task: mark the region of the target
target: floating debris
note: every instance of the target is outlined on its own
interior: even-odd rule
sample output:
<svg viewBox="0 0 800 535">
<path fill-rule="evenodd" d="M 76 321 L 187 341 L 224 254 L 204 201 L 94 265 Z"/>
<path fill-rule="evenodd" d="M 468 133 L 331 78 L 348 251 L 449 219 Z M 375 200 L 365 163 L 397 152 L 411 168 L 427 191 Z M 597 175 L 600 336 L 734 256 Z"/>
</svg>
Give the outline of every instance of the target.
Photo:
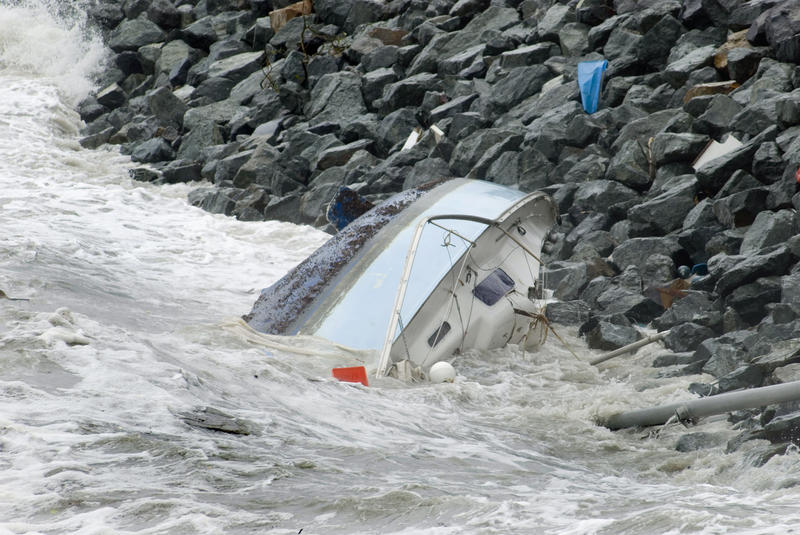
<svg viewBox="0 0 800 535">
<path fill-rule="evenodd" d="M 189 412 L 178 413 L 177 416 L 190 426 L 233 434 L 244 435 L 252 434 L 250 428 L 245 421 L 223 412 L 212 407 L 205 407 Z"/>
</svg>

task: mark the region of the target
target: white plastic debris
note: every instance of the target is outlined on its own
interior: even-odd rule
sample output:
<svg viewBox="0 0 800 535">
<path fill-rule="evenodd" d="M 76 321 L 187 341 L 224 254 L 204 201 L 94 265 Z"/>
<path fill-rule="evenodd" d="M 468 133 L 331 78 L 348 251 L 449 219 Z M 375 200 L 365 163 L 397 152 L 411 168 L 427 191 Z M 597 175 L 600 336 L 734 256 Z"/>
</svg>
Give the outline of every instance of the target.
<svg viewBox="0 0 800 535">
<path fill-rule="evenodd" d="M 697 170 L 709 161 L 734 151 L 735 150 L 743 145 L 743 143 L 729 133 L 725 140 L 721 143 L 717 142 L 713 140 L 708 143 L 704 149 L 693 163 L 693 168 Z"/>
</svg>

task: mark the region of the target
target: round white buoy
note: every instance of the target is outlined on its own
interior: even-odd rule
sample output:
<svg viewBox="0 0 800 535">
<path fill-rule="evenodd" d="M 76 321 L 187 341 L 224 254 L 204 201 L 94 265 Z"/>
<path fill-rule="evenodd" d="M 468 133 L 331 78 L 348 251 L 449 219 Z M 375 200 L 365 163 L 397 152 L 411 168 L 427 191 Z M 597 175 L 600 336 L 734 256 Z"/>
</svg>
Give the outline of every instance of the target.
<svg viewBox="0 0 800 535">
<path fill-rule="evenodd" d="M 456 374 L 455 370 L 452 365 L 447 362 L 441 361 L 431 366 L 429 373 L 430 381 L 434 383 L 454 382 Z"/>
</svg>

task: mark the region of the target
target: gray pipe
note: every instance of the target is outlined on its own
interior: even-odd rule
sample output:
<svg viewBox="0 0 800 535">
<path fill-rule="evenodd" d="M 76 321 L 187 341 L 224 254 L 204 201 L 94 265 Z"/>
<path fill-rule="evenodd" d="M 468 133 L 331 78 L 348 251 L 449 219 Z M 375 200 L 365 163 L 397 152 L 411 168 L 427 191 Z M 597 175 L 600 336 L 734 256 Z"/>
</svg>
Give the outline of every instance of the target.
<svg viewBox="0 0 800 535">
<path fill-rule="evenodd" d="M 662 331 L 615 350 L 594 360 L 590 361 L 590 365 L 597 365 L 610 359 L 635 350 L 641 347 L 662 339 L 670 332 L 668 331 Z"/>
<path fill-rule="evenodd" d="M 800 380 L 787 383 L 726 393 L 713 396 L 675 403 L 647 409 L 642 409 L 616 414 L 604 419 L 601 424 L 613 430 L 631 427 L 642 427 L 665 424 L 672 416 L 677 416 L 679 420 L 691 420 L 702 417 L 750 408 L 755 408 L 772 404 L 800 400 Z"/>
</svg>

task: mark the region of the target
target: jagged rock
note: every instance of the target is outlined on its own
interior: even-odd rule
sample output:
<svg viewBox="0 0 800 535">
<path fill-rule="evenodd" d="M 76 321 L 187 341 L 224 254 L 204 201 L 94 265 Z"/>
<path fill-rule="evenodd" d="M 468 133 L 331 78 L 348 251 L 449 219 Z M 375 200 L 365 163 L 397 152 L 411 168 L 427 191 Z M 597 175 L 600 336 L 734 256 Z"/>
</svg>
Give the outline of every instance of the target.
<svg viewBox="0 0 800 535">
<path fill-rule="evenodd" d="M 499 143 L 504 142 L 511 136 L 516 136 L 517 142 L 522 142 L 521 138 L 516 133 L 501 129 L 485 129 L 477 132 L 473 135 L 468 136 L 456 145 L 450 161 L 450 167 L 457 176 L 466 176 L 487 150 Z"/>
<path fill-rule="evenodd" d="M 170 160 L 175 158 L 175 152 L 169 144 L 162 138 L 153 138 L 138 145 L 131 154 L 131 159 L 137 162 L 150 163 Z"/>
<path fill-rule="evenodd" d="M 441 82 L 436 75 L 429 73 L 420 73 L 391 84 L 384 89 L 383 98 L 383 111 L 387 113 L 400 108 L 418 105 L 423 99 L 426 92 L 431 91 L 437 91 L 441 89 Z"/>
<path fill-rule="evenodd" d="M 628 219 L 632 222 L 631 232 L 635 235 L 651 234 L 663 235 L 681 227 L 685 217 L 693 207 L 697 188 L 697 180 L 692 176 L 687 174 L 687 179 L 677 184 L 672 188 L 657 196 L 631 208 L 628 213 Z"/>
<path fill-rule="evenodd" d="M 548 285 L 554 290 L 554 294 L 560 301 L 569 301 L 577 299 L 588 281 L 588 269 L 586 263 L 582 262 L 557 262 L 548 267 L 547 272 L 547 279 Z"/>
<path fill-rule="evenodd" d="M 446 118 L 468 111 L 470 106 L 479 95 L 476 92 L 471 94 L 457 97 L 434 108 L 429 113 L 429 119 L 431 124 L 434 124 Z"/>
<path fill-rule="evenodd" d="M 748 31 L 747 37 L 749 41 L 758 44 L 769 44 L 775 53 L 776 58 L 780 61 L 796 63 L 800 60 L 800 50 L 798 44 L 800 29 L 798 22 L 800 18 L 800 8 L 792 2 L 785 4 L 781 3 L 762 13 Z"/>
<path fill-rule="evenodd" d="M 702 371 L 718 378 L 723 377 L 748 362 L 749 357 L 744 348 L 744 340 L 752 334 L 745 331 L 736 331 L 719 337 L 705 340 L 698 347 L 694 354 L 698 361 L 705 360 Z"/>
<path fill-rule="evenodd" d="M 449 16 L 456 17 L 473 16 L 488 7 L 490 3 L 488 0 L 457 0 L 449 11 Z"/>
<path fill-rule="evenodd" d="M 482 43 L 478 44 L 438 61 L 437 66 L 438 73 L 442 75 L 454 75 L 467 68 L 477 61 L 482 61 L 482 59 L 486 45 Z"/>
<path fill-rule="evenodd" d="M 740 48 L 734 48 L 727 53 L 727 67 L 730 77 L 740 83 L 743 83 L 755 74 L 761 60 L 765 55 L 765 51 L 761 48 L 738 47 Z"/>
<path fill-rule="evenodd" d="M 655 253 L 657 254 L 650 255 L 641 271 L 642 286 L 646 288 L 657 286 L 662 286 L 667 284 L 676 277 L 675 261 L 665 254 Z M 618 245 L 619 241 L 614 244 Z"/>
<path fill-rule="evenodd" d="M 119 5 L 109 4 L 92 4 L 86 6 L 87 15 L 88 19 L 99 26 L 108 30 L 115 28 L 125 18 L 125 14 Z"/>
<path fill-rule="evenodd" d="M 692 127 L 694 131 L 701 133 L 707 134 L 713 137 L 718 137 L 729 130 L 733 117 L 742 110 L 742 106 L 726 94 L 717 94 L 712 99 L 710 104 L 704 113 L 695 120 Z"/>
<path fill-rule="evenodd" d="M 248 161 L 256 149 L 252 149 L 233 153 L 227 156 L 223 156 L 217 160 L 214 168 L 213 179 L 214 183 L 219 184 L 224 182 L 228 183 L 232 183 L 236 174 L 243 164 Z"/>
<path fill-rule="evenodd" d="M 125 104 L 127 97 L 124 90 L 116 83 L 113 83 L 97 93 L 95 98 L 100 105 L 106 108 L 116 108 Z"/>
<path fill-rule="evenodd" d="M 685 32 L 685 28 L 675 17 L 670 14 L 665 14 L 652 26 L 645 32 L 641 43 L 641 47 L 637 50 L 637 56 L 640 61 L 654 68 L 661 68 L 665 65 L 670 52 L 680 36 Z"/>
<path fill-rule="evenodd" d="M 628 318 L 631 322 L 646 324 L 663 313 L 663 308 L 658 304 L 641 294 L 620 286 L 612 286 L 597 297 L 596 303 L 604 312 L 612 314 L 621 314 Z"/>
<path fill-rule="evenodd" d="M 774 443 L 779 442 L 787 442 L 800 443 L 800 411 L 795 413 L 775 418 L 764 426 L 763 431 L 763 436 Z M 777 453 L 783 453 L 780 449 Z M 785 445 L 781 448 L 785 448 Z"/>
<path fill-rule="evenodd" d="M 666 237 L 644 237 L 632 238 L 622 243 L 615 248 L 609 259 L 615 265 L 620 269 L 624 269 L 631 265 L 635 265 L 641 270 L 648 257 L 657 253 L 673 257 L 680 251 L 680 247 L 674 237 Z"/>
<path fill-rule="evenodd" d="M 180 129 L 183 124 L 183 116 L 187 110 L 187 106 L 166 87 L 160 87 L 147 94 L 146 99 L 149 108 L 152 114 L 159 120 L 160 124 L 166 127 L 171 126 Z"/>
<path fill-rule="evenodd" d="M 647 149 L 638 140 L 634 139 L 623 144 L 614 155 L 609 163 L 606 174 L 607 179 L 619 182 L 635 190 L 646 190 L 652 182 L 651 169 L 651 165 L 648 159 Z M 655 170 L 653 167 L 653 175 Z"/>
<path fill-rule="evenodd" d="M 755 281 L 760 278 L 787 274 L 787 270 L 796 260 L 787 246 L 783 245 L 758 255 L 736 257 L 733 265 L 722 271 L 714 289 L 720 296 L 725 296 L 737 288 Z"/>
<path fill-rule="evenodd" d="M 675 300 L 670 308 L 654 321 L 654 325 L 659 331 L 671 329 L 683 324 L 691 323 L 714 330 L 721 326 L 721 312 L 717 304 L 712 300 L 707 292 L 690 291 L 685 297 Z"/>
<path fill-rule="evenodd" d="M 153 0 L 150 4 L 147 10 L 147 17 L 159 26 L 165 29 L 171 29 L 178 28 L 181 24 L 181 15 L 172 2 L 168 0 Z"/>
<path fill-rule="evenodd" d="M 190 192 L 188 198 L 190 204 L 197 206 L 210 213 L 218 213 L 231 216 L 236 205 L 235 192 L 238 191 L 234 188 L 220 188 L 210 187 L 208 188 L 198 188 Z"/>
<path fill-rule="evenodd" d="M 713 208 L 718 221 L 729 228 L 748 226 L 752 224 L 759 213 L 766 208 L 766 200 L 769 193 L 767 189 L 763 188 L 753 188 L 724 197 L 714 201 Z"/>
<path fill-rule="evenodd" d="M 558 41 L 558 32 L 568 23 L 575 21 L 574 9 L 569 6 L 561 4 L 555 4 L 549 8 L 538 22 L 537 27 L 537 31 L 541 40 L 550 41 Z"/>
<path fill-rule="evenodd" d="M 713 199 L 718 200 L 734 194 L 744 192 L 748 190 L 762 188 L 763 184 L 745 170 L 736 170 L 714 196 Z"/>
<path fill-rule="evenodd" d="M 789 210 L 782 210 L 776 213 L 764 211 L 759 213 L 745 234 L 740 249 L 740 253 L 744 255 L 758 252 L 768 247 L 781 244 L 787 241 L 795 234 L 794 221 L 794 214 Z"/>
<path fill-rule="evenodd" d="M 319 226 L 319 221 L 325 220 L 325 215 L 328 205 L 340 187 L 340 183 L 334 182 L 320 185 L 307 191 L 300 196 L 299 207 L 299 221 L 308 224 L 313 224 Z"/>
<path fill-rule="evenodd" d="M 729 373 L 724 376 L 719 378 L 715 390 L 715 394 L 722 393 L 749 388 L 761 386 L 764 380 L 764 375 L 762 371 L 759 367 L 746 365 L 738 368 Z"/>
<path fill-rule="evenodd" d="M 415 163 L 403 182 L 403 189 L 407 189 L 415 187 L 431 181 L 440 179 L 451 175 L 448 163 L 445 160 L 435 157 L 423 159 Z"/>
<path fill-rule="evenodd" d="M 120 52 L 128 50 L 136 50 L 146 45 L 163 41 L 166 35 L 156 24 L 149 20 L 144 18 L 138 18 L 130 20 L 125 20 L 118 25 L 112 32 L 109 38 L 109 47 L 116 52 Z"/>
<path fill-rule="evenodd" d="M 406 107 L 392 112 L 383 119 L 377 129 L 376 133 L 379 149 L 384 153 L 389 153 L 392 148 L 399 143 L 404 142 L 415 129 L 419 127 L 419 123 L 412 108 Z"/>
<path fill-rule="evenodd" d="M 639 108 L 649 113 L 654 113 L 671 107 L 671 103 L 675 92 L 673 88 L 668 84 L 664 83 L 654 89 L 645 85 L 632 85 L 623 98 L 623 104 L 628 104 Z"/>
<path fill-rule="evenodd" d="M 384 14 L 384 2 L 376 0 L 354 0 L 345 20 L 342 24 L 336 24 L 348 33 L 353 33 L 359 25 L 375 22 L 381 20 Z"/>
<path fill-rule="evenodd" d="M 622 58 L 636 58 L 639 51 L 642 47 L 643 36 L 639 33 L 631 30 L 621 24 L 613 29 L 610 33 L 604 47 L 604 54 L 611 61 Z M 591 37 L 589 41 L 591 43 Z"/>
<path fill-rule="evenodd" d="M 362 56 L 361 62 L 366 72 L 372 71 L 376 69 L 391 67 L 398 62 L 398 51 L 399 47 L 395 46 L 387 46 L 385 45 L 372 50 Z M 330 56 L 324 56 L 332 59 L 334 59 Z"/>
<path fill-rule="evenodd" d="M 585 322 L 588 318 L 591 312 L 589 305 L 580 300 L 573 300 L 571 301 L 558 301 L 548 304 L 545 310 L 545 316 L 549 322 L 569 326 L 579 325 Z"/>
<path fill-rule="evenodd" d="M 786 168 L 786 164 L 784 160 L 778 144 L 774 142 L 765 142 L 760 145 L 753 157 L 752 172 L 762 182 L 768 184 L 774 184 L 780 180 Z"/>
<path fill-rule="evenodd" d="M 161 180 L 165 183 L 182 183 L 202 180 L 201 171 L 202 165 L 194 161 L 174 160 L 161 169 Z"/>
<path fill-rule="evenodd" d="M 236 187 L 245 188 L 253 184 L 269 187 L 271 184 L 279 154 L 276 148 L 264 143 L 257 146 L 246 161 L 240 165 L 233 178 L 233 183 Z"/>
<path fill-rule="evenodd" d="M 773 277 L 765 277 L 758 279 L 751 283 L 740 286 L 734 289 L 724 300 L 725 306 L 731 307 L 746 324 L 754 325 L 760 322 L 766 315 L 766 304 L 777 302 L 781 299 L 780 282 Z"/>
<path fill-rule="evenodd" d="M 330 167 L 345 165 L 353 155 L 360 150 L 364 150 L 372 146 L 373 140 L 359 140 L 348 144 L 329 148 L 320 152 L 315 162 L 315 168 L 319 170 L 324 170 Z"/>
<path fill-rule="evenodd" d="M 154 182 L 158 180 L 161 175 L 157 172 L 147 168 L 143 167 L 131 169 L 129 171 L 129 176 L 134 180 L 142 182 Z"/>
<path fill-rule="evenodd" d="M 299 194 L 292 193 L 287 195 L 276 197 L 277 196 L 270 197 L 270 201 L 264 211 L 265 220 L 274 220 L 295 222 L 299 223 L 299 219 L 301 198 Z"/>
<path fill-rule="evenodd" d="M 519 22 L 519 15 L 515 9 L 492 5 L 480 14 L 470 20 L 464 28 L 456 32 L 439 34 L 429 41 L 407 69 L 407 74 L 411 75 L 433 71 L 439 59 L 457 53 L 477 44 L 485 42 L 484 37 L 491 36 L 491 31 L 502 31 Z"/>
<path fill-rule="evenodd" d="M 398 80 L 397 73 L 392 68 L 380 68 L 367 73 L 362 77 L 362 88 L 364 100 L 370 107 L 378 99 L 382 96 L 385 87 L 392 84 Z"/>
<path fill-rule="evenodd" d="M 733 124 L 737 125 L 737 129 L 751 135 L 757 135 L 769 127 L 778 124 L 778 117 L 776 109 L 776 99 L 773 95 L 769 97 L 763 96 L 757 100 L 752 101 L 739 112 L 732 119 Z"/>
<path fill-rule="evenodd" d="M 170 77 L 183 78 L 184 83 L 187 78 L 190 66 L 195 64 L 200 58 L 203 53 L 182 40 L 172 40 L 163 45 L 159 51 L 158 57 L 154 60 L 153 71 L 156 75 L 167 75 Z"/>
<path fill-rule="evenodd" d="M 587 182 L 580 184 L 574 194 L 572 202 L 576 208 L 605 212 L 612 206 L 623 202 L 636 200 L 640 197 L 634 190 L 618 182 L 610 180 L 596 180 L 591 182 Z"/>
<path fill-rule="evenodd" d="M 637 341 L 640 337 L 638 331 L 632 327 L 616 325 L 605 321 L 599 321 L 595 327 L 586 333 L 587 346 L 593 349 L 597 349 L 609 351 L 625 346 Z"/>
<path fill-rule="evenodd" d="M 539 92 L 547 81 L 552 77 L 549 69 L 542 65 L 534 65 L 529 67 L 521 67 L 513 69 L 506 77 L 494 84 L 490 99 L 491 107 L 498 112 L 507 111 L 529 97 Z"/>
<path fill-rule="evenodd" d="M 717 434 L 702 432 L 695 432 L 682 435 L 678 440 L 675 446 L 676 451 L 685 453 L 703 450 L 717 447 L 725 443 L 724 438 Z"/>
<path fill-rule="evenodd" d="M 717 47 L 713 45 L 708 45 L 696 49 L 677 60 L 671 62 L 665 67 L 663 74 L 665 78 L 673 87 L 677 88 L 681 86 L 688 80 L 691 73 L 700 69 L 703 67 L 712 65 L 713 61 L 713 57 Z"/>
<path fill-rule="evenodd" d="M 345 71 L 323 75 L 310 92 L 310 100 L 305 108 L 305 114 L 316 124 L 330 121 L 345 125 L 367 111 L 361 92 L 361 80 L 357 74 Z"/>
<path fill-rule="evenodd" d="M 559 53 L 559 49 L 555 44 L 550 42 L 543 42 L 521 47 L 502 53 L 499 59 L 499 65 L 505 69 L 542 64 L 551 57 Z"/>
<path fill-rule="evenodd" d="M 577 22 L 568 22 L 558 31 L 558 41 L 561 48 L 561 53 L 565 56 L 569 57 L 574 56 L 581 56 L 589 51 L 588 36 L 589 27 L 583 23 Z"/>
<path fill-rule="evenodd" d="M 242 221 L 263 221 L 264 217 L 263 213 L 271 198 L 264 188 L 259 186 L 250 186 L 240 194 L 236 201 L 236 204 L 231 215 Z"/>
<path fill-rule="evenodd" d="M 264 16 L 256 19 L 254 23 L 246 31 L 244 35 L 244 41 L 250 45 L 254 49 L 263 50 L 269 42 L 274 36 L 274 31 L 271 26 L 270 17 L 268 16 Z"/>
<path fill-rule="evenodd" d="M 221 124 L 225 124 L 234 116 L 242 112 L 247 112 L 247 108 L 239 105 L 237 103 L 226 100 L 219 102 L 210 104 L 203 106 L 189 108 L 184 115 L 183 120 L 184 129 L 192 130 L 200 126 L 212 123 Z"/>
<path fill-rule="evenodd" d="M 700 134 L 684 133 L 663 132 L 655 135 L 653 139 L 652 148 L 652 158 L 655 165 L 660 166 L 667 163 L 676 162 L 692 162 L 707 144 L 710 141 L 708 136 Z"/>
<path fill-rule="evenodd" d="M 800 363 L 800 337 L 799 339 L 794 332 L 789 336 L 782 340 L 774 340 L 767 338 L 765 348 L 758 347 L 753 351 L 758 351 L 759 355 L 752 360 L 751 364 L 758 367 L 767 375 L 780 368 Z"/>
<path fill-rule="evenodd" d="M 697 169 L 697 176 L 700 186 L 714 192 L 718 191 L 734 171 L 741 169 L 750 169 L 753 157 L 761 144 L 768 141 L 774 141 L 777 133 L 777 127 L 772 126 L 738 148 L 733 151 L 718 157 L 706 163 Z"/>
</svg>

